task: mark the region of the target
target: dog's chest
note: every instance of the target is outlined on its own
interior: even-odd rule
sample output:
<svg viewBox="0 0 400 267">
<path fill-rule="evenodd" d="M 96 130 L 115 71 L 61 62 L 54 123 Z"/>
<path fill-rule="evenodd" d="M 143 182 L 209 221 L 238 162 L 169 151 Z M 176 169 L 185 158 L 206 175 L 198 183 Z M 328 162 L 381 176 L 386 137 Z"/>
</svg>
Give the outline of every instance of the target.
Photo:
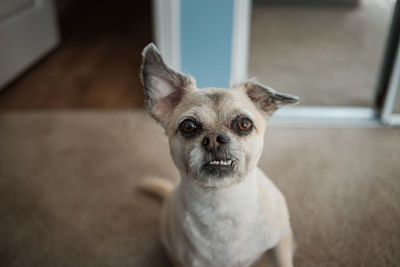
<svg viewBox="0 0 400 267">
<path fill-rule="evenodd" d="M 191 250 L 192 260 L 199 263 L 199 266 L 233 266 L 247 266 L 258 258 L 266 250 L 274 246 L 279 238 L 277 234 L 271 228 L 272 224 L 268 223 L 270 219 L 268 213 L 259 206 L 257 201 L 248 198 L 223 201 L 219 200 L 216 204 L 214 199 L 208 203 L 192 206 L 184 215 L 182 222 L 183 231 L 190 246 Z"/>
</svg>

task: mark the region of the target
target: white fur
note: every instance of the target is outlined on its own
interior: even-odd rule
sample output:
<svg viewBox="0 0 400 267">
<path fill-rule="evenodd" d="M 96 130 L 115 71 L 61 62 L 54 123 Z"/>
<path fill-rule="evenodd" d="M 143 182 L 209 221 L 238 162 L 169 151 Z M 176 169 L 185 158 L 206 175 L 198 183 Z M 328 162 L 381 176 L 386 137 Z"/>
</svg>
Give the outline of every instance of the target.
<svg viewBox="0 0 400 267">
<path fill-rule="evenodd" d="M 194 147 L 190 153 L 189 160 L 189 168 L 193 170 L 199 170 L 202 166 L 202 161 L 204 157 L 203 148 L 202 148 L 200 143 L 198 143 L 194 145 Z"/>
<path fill-rule="evenodd" d="M 240 182 L 225 188 L 212 189 L 204 187 L 183 176 L 181 180 L 165 203 L 162 218 L 162 241 L 170 254 L 175 261 L 183 266 L 201 267 L 202 266 L 214 267 L 248 266 L 260 257 L 265 251 L 278 245 L 279 241 L 286 235 L 291 232 L 288 213 L 284 197 L 276 187 L 259 169 L 255 168 Z"/>
</svg>

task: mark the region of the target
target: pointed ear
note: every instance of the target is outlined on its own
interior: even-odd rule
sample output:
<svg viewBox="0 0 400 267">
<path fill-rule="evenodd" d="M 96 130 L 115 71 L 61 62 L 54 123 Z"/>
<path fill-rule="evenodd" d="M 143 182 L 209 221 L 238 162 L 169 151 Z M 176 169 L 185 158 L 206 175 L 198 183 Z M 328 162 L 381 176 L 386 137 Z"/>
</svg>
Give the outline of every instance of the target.
<svg viewBox="0 0 400 267">
<path fill-rule="evenodd" d="M 193 78 L 182 74 L 174 70 L 165 64 L 155 45 L 151 43 L 145 47 L 142 53 L 143 59 L 140 76 L 144 90 L 146 107 L 152 116 L 159 122 L 163 124 L 175 107 L 181 100 L 186 91 L 195 89 L 195 82 Z"/>
<path fill-rule="evenodd" d="M 248 81 L 243 84 L 245 89 L 248 96 L 252 101 L 260 110 L 268 115 L 270 115 L 279 108 L 284 105 L 290 104 L 294 104 L 299 102 L 299 97 L 288 94 L 280 93 L 268 87 L 257 82 L 257 81 L 253 79 Z"/>
</svg>

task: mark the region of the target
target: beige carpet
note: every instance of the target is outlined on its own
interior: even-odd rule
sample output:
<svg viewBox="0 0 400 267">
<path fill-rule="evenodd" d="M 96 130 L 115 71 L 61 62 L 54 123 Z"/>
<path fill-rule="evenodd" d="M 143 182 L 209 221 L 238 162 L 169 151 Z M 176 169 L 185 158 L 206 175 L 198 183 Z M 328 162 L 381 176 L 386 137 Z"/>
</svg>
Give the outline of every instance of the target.
<svg viewBox="0 0 400 267">
<path fill-rule="evenodd" d="M 170 266 L 159 242 L 157 230 L 160 205 L 157 201 L 136 191 L 135 185 L 144 175 L 160 175 L 173 178 L 177 173 L 169 157 L 166 139 L 157 125 L 141 112 L 57 112 L 52 114 L 42 113 L 2 113 L 0 119 L 0 266 L 79 266 L 84 267 L 97 266 Z M 266 135 L 266 146 L 260 165 L 278 185 L 287 197 L 298 247 L 295 258 L 295 266 L 394 266 L 400 263 L 400 129 L 350 129 L 276 128 L 272 127 Z M 266 266 L 265 259 L 256 266 Z"/>
<path fill-rule="evenodd" d="M 372 104 L 376 88 L 392 13 L 395 1 L 389 0 L 360 0 L 360 6 L 352 8 L 328 6 L 274 5 L 254 4 L 252 11 L 251 34 L 249 60 L 249 74 L 277 89 L 299 95 L 302 99 L 301 105 L 315 105 L 368 106 Z"/>
</svg>

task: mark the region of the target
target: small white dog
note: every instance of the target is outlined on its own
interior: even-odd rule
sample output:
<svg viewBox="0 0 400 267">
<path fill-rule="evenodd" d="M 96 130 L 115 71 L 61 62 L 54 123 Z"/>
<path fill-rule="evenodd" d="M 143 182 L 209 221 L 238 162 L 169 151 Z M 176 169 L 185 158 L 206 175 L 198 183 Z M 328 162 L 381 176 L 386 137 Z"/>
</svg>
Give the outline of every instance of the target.
<svg viewBox="0 0 400 267">
<path fill-rule="evenodd" d="M 154 45 L 150 44 L 144 49 L 141 76 L 145 94 L 147 110 L 162 125 L 169 140 L 170 149 L 173 160 L 180 172 L 181 179 L 175 187 L 166 180 L 158 179 L 144 180 L 143 187 L 165 198 L 161 221 L 161 239 L 171 259 L 176 266 L 220 267 L 225 266 L 250 266 L 266 251 L 272 248 L 276 263 L 280 266 L 293 266 L 292 260 L 293 254 L 292 234 L 286 202 L 284 197 L 277 187 L 271 182 L 257 166 L 263 147 L 264 134 L 268 119 L 277 108 L 283 105 L 298 102 L 298 97 L 280 93 L 251 80 L 228 89 L 214 88 L 197 89 L 193 78 L 175 71 L 165 64 Z"/>
</svg>

